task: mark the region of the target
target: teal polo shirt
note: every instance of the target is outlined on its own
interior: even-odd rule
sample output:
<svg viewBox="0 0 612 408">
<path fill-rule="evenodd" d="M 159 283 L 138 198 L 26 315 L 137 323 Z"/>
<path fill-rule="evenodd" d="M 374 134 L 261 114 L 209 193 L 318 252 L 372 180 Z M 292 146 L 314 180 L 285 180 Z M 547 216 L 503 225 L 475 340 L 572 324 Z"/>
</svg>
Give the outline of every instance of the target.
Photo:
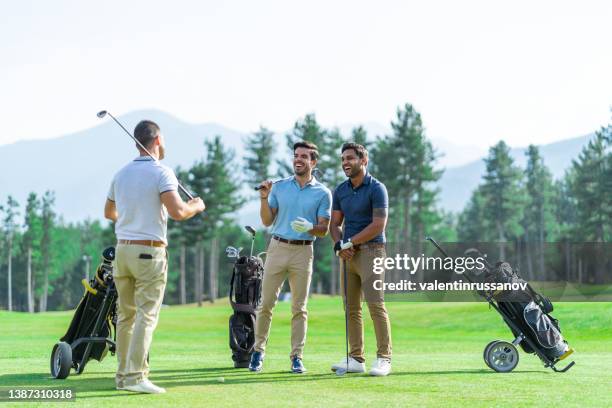
<svg viewBox="0 0 612 408">
<path fill-rule="evenodd" d="M 268 201 L 271 208 L 278 209 L 271 231 L 272 234 L 285 239 L 292 240 L 315 240 L 314 236 L 308 233 L 298 233 L 291 228 L 291 222 L 300 217 L 304 218 L 314 225 L 318 224 L 318 217 L 331 219 L 331 204 L 332 200 L 331 191 L 313 177 L 313 179 L 301 188 L 294 175 L 275 183 L 269 196 Z"/>
</svg>

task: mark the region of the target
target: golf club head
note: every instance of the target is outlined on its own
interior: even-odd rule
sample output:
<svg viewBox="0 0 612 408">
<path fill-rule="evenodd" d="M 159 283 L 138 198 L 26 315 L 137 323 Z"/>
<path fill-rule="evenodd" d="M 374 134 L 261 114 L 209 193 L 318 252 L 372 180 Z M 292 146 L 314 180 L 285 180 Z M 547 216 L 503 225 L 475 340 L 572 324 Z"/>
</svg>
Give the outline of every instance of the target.
<svg viewBox="0 0 612 408">
<path fill-rule="evenodd" d="M 225 252 L 227 257 L 230 258 L 237 258 L 239 255 L 239 250 L 232 246 L 230 246 L 226 248 Z"/>
<path fill-rule="evenodd" d="M 337 376 L 343 376 L 347 373 L 347 369 L 345 368 L 339 368 L 341 369 L 337 369 L 335 372 Z"/>
<path fill-rule="evenodd" d="M 248 232 L 254 237 L 256 233 L 256 230 L 251 226 L 248 225 L 244 227 L 247 232 Z"/>
<path fill-rule="evenodd" d="M 106 116 L 107 112 L 106 110 L 103 110 L 99 112 L 98 111 L 97 116 L 99 118 L 104 118 Z"/>
</svg>

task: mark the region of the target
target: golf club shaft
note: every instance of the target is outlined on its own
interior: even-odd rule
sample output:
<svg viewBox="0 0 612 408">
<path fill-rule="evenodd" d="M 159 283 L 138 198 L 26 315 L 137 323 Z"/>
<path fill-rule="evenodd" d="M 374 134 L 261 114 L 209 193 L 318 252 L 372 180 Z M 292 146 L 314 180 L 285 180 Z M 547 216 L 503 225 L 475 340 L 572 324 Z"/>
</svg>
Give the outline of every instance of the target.
<svg viewBox="0 0 612 408">
<path fill-rule="evenodd" d="M 312 172 L 312 176 L 319 179 L 321 178 L 321 172 L 318 168 L 314 168 Z M 262 187 L 262 185 L 258 185 L 260 186 L 255 186 L 254 189 L 255 191 L 259 191 Z M 273 181 L 272 184 L 275 184 L 283 180 L 284 179 L 280 179 Z"/>
<path fill-rule="evenodd" d="M 120 123 L 110 112 L 106 111 L 106 115 L 107 114 L 130 136 L 137 144 L 147 155 L 155 160 L 157 160 L 146 148 L 143 144 L 139 141 Z M 179 189 L 191 200 L 194 198 L 192 194 L 185 189 L 179 182 L 178 185 Z"/>
<path fill-rule="evenodd" d="M 344 265 L 343 269 L 344 285 L 345 311 L 345 335 L 346 357 L 346 369 L 348 373 L 349 359 L 349 332 L 348 313 L 348 309 L 349 305 L 348 300 L 348 292 L 347 288 L 348 284 L 347 280 L 348 276 L 348 260 L 343 260 Z"/>
</svg>

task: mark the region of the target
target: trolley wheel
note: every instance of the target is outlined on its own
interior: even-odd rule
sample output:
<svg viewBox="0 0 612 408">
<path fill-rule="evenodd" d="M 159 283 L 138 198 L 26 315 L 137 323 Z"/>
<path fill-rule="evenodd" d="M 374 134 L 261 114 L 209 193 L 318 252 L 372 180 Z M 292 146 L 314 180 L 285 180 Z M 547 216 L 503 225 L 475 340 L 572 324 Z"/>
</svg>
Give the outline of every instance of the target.
<svg viewBox="0 0 612 408">
<path fill-rule="evenodd" d="M 71 347 L 68 343 L 64 342 L 58 342 L 53 348 L 51 356 L 50 364 L 51 374 L 53 378 L 60 379 L 64 379 L 69 376 L 70 370 L 73 365 L 72 358 L 72 351 Z"/>
<path fill-rule="evenodd" d="M 489 350 L 492 346 L 500 341 L 501 340 L 496 340 L 489 342 L 484 349 L 483 356 L 484 361 L 486 365 L 490 368 L 492 368 L 489 364 L 487 357 Z"/>
<path fill-rule="evenodd" d="M 497 372 L 510 372 L 516 367 L 519 361 L 519 356 L 517 348 L 511 343 L 504 341 L 497 341 L 492 344 L 485 351 L 485 360 L 490 368 Z"/>
</svg>

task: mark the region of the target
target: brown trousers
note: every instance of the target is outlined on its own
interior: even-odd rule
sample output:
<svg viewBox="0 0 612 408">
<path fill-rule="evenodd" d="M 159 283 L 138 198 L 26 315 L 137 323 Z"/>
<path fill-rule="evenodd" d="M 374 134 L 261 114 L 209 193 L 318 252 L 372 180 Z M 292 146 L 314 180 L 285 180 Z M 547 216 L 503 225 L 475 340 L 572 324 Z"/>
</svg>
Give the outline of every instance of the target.
<svg viewBox="0 0 612 408">
<path fill-rule="evenodd" d="M 118 292 L 117 310 L 118 314 L 116 352 L 118 360 L 118 367 L 116 377 L 116 384 L 120 387 L 134 385 L 142 381 L 148 377 L 149 369 L 147 358 L 154 330 L 158 322 L 159 312 L 162 302 L 167 279 L 167 256 L 166 249 L 139 245 L 131 245 L 117 244 L 114 281 Z M 150 259 L 142 259 L 142 254 Z"/>
<path fill-rule="evenodd" d="M 344 299 L 345 308 L 348 303 L 349 336 L 350 356 L 360 362 L 364 362 L 364 338 L 362 312 L 362 295 L 367 303 L 370 315 L 373 322 L 377 345 L 377 357 L 390 359 L 392 354 L 391 327 L 384 301 L 384 293 L 382 289 L 375 290 L 372 283 L 376 280 L 384 280 L 384 273 L 379 275 L 373 272 L 373 259 L 379 257 L 386 257 L 385 246 L 366 245 L 358 249 L 353 257 L 348 261 L 341 260 L 340 277 L 341 290 L 344 298 L 344 265 L 348 264 L 347 277 L 347 294 L 348 300 Z"/>
</svg>

